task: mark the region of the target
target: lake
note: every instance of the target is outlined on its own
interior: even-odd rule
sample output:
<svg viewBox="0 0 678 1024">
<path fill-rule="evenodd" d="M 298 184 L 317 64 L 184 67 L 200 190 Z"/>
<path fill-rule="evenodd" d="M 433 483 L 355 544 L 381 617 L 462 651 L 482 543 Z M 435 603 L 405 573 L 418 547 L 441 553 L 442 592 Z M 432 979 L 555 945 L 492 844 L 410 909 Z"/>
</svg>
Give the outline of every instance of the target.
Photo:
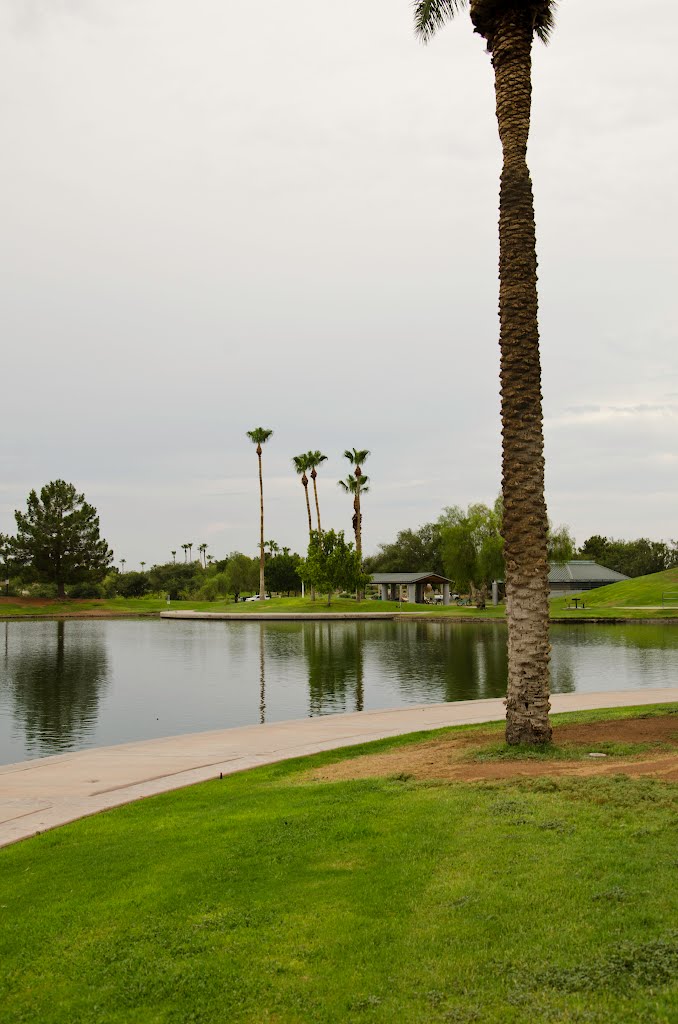
<svg viewBox="0 0 678 1024">
<path fill-rule="evenodd" d="M 348 711 L 501 696 L 506 689 L 506 627 L 504 623 L 434 622 L 223 622 L 150 620 L 15 621 L 0 623 L 0 764 L 72 750 L 183 733 Z M 552 627 L 552 692 L 599 691 L 676 685 L 678 627 L 650 625 L 556 625 Z"/>
</svg>

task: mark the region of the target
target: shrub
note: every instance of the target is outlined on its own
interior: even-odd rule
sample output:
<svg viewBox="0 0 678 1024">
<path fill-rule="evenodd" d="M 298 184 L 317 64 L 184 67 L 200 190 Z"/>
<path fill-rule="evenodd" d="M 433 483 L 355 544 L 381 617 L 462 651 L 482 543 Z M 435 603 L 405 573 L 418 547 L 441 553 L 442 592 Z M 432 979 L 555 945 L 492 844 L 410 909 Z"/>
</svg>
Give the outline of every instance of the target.
<svg viewBox="0 0 678 1024">
<path fill-rule="evenodd" d="M 80 599 L 93 598 L 95 599 L 103 597 L 103 592 L 101 586 L 94 583 L 84 581 L 71 586 L 68 591 L 68 597 Z"/>
</svg>

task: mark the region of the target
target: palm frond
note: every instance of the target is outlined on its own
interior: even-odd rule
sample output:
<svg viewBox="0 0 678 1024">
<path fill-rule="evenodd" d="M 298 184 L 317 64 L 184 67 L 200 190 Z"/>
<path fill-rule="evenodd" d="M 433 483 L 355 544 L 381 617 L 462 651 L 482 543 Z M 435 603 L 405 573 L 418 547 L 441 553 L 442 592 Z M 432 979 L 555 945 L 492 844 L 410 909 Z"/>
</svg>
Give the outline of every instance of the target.
<svg viewBox="0 0 678 1024">
<path fill-rule="evenodd" d="M 316 468 L 329 458 L 318 450 L 307 452 L 308 468 L 312 469 Z"/>
<path fill-rule="evenodd" d="M 272 429 L 258 427 L 246 432 L 247 435 L 252 442 L 256 444 L 264 444 L 273 433 Z"/>
<path fill-rule="evenodd" d="M 453 18 L 456 13 L 467 5 L 467 0 L 415 0 L 414 7 L 415 33 L 426 43 L 431 39 L 438 29 L 442 27 Z"/>
<path fill-rule="evenodd" d="M 542 0 L 538 7 L 535 18 L 535 33 L 542 43 L 547 44 L 555 27 L 556 14 L 558 4 L 557 0 Z"/>
</svg>

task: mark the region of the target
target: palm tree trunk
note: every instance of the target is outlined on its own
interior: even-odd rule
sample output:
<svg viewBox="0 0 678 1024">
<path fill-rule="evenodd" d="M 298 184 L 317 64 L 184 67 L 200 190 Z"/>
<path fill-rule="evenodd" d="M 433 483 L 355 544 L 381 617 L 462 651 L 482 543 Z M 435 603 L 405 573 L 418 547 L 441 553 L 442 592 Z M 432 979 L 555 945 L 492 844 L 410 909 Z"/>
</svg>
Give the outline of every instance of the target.
<svg viewBox="0 0 678 1024">
<path fill-rule="evenodd" d="M 264 568 L 265 562 L 264 539 L 264 510 L 263 487 L 262 464 L 262 452 L 261 445 L 257 445 L 257 449 L 259 472 L 260 496 L 260 575 L 259 596 L 262 603 L 265 599 L 265 585 Z"/>
<path fill-rule="evenodd" d="M 508 638 L 508 670 L 506 742 L 510 743 L 547 743 L 552 736 L 549 721 L 549 675 L 547 519 L 544 495 L 544 468 L 539 341 L 537 314 L 537 267 L 533 193 L 526 157 L 530 119 L 532 20 L 528 4 L 525 8 L 509 10 L 499 21 L 491 45 L 495 78 L 496 112 L 503 154 L 500 197 L 500 313 L 503 528 L 505 549 Z"/>
<path fill-rule="evenodd" d="M 316 474 L 315 469 L 311 474 L 313 482 L 314 493 L 316 509 L 317 520 L 318 528 L 318 533 L 322 535 L 319 507 L 317 488 L 316 479 L 317 474 Z"/>
<path fill-rule="evenodd" d="M 308 492 L 308 479 L 304 476 L 302 479 L 302 483 L 304 487 L 307 509 L 309 529 L 309 541 L 313 532 L 312 518 L 309 495 Z M 311 586 L 310 591 L 310 596 L 312 601 L 316 600 L 315 586 Z"/>
<path fill-rule="evenodd" d="M 310 502 L 308 491 L 308 484 L 307 482 L 303 485 L 304 487 L 307 510 L 309 530 L 309 538 L 311 534 L 313 529 Z"/>
<path fill-rule="evenodd" d="M 356 541 L 356 550 L 360 561 L 362 564 L 362 541 L 361 522 L 362 518 L 360 508 L 360 494 L 357 492 L 354 499 L 354 529 Z M 356 593 L 356 599 L 358 603 L 362 600 L 363 596 L 362 592 L 359 588 Z"/>
</svg>

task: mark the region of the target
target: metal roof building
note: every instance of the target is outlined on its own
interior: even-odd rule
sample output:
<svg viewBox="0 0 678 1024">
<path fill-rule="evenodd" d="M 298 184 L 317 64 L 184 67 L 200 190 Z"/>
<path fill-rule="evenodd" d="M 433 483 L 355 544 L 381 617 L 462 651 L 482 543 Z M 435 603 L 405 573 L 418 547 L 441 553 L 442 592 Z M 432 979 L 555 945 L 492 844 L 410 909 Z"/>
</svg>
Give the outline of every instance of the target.
<svg viewBox="0 0 678 1024">
<path fill-rule="evenodd" d="M 549 589 L 552 596 L 561 593 L 568 593 L 589 590 L 626 580 L 628 576 L 599 565 L 595 562 L 590 560 L 574 560 L 563 563 L 551 563 L 548 577 Z"/>
<path fill-rule="evenodd" d="M 372 583 L 381 586 L 381 599 L 400 601 L 400 589 L 404 584 L 408 589 L 408 602 L 415 603 L 424 603 L 424 589 L 428 584 L 442 586 L 443 604 L 448 605 L 450 601 L 450 589 L 451 581 L 443 576 L 434 572 L 421 572 L 419 573 L 376 573 L 372 575 Z"/>
</svg>

